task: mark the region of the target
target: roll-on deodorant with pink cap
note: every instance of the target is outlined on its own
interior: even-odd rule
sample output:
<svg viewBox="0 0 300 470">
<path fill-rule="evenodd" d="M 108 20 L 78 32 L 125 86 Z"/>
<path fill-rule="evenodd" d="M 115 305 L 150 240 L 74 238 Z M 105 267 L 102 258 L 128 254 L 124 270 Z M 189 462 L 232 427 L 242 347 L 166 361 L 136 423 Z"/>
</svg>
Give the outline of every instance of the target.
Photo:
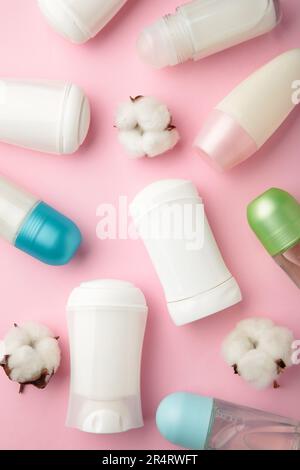
<svg viewBox="0 0 300 470">
<path fill-rule="evenodd" d="M 196 139 L 195 146 L 208 161 L 221 170 L 229 169 L 244 161 L 257 152 L 282 124 L 298 104 L 298 100 L 295 99 L 295 84 L 300 78 L 300 49 L 292 49 L 280 55 L 258 70 L 236 88 L 216 106 L 204 124 L 200 133 Z"/>
<path fill-rule="evenodd" d="M 39 6 L 50 25 L 60 34 L 74 43 L 83 44 L 98 34 L 123 6 L 127 0 L 38 0 Z"/>
<path fill-rule="evenodd" d="M 42 152 L 56 154 L 71 154 L 77 151 L 86 138 L 90 123 L 90 108 L 88 100 L 80 87 L 70 83 L 39 80 L 0 79 L 0 141 L 7 143 Z"/>
<path fill-rule="evenodd" d="M 165 16 L 146 28 L 139 36 L 137 44 L 138 53 L 143 60 L 153 66 L 158 68 L 175 65 L 186 61 L 190 59 L 197 60 L 259 36 L 271 31 L 281 20 L 280 0 L 193 0 L 177 8 L 176 13 Z"/>
</svg>

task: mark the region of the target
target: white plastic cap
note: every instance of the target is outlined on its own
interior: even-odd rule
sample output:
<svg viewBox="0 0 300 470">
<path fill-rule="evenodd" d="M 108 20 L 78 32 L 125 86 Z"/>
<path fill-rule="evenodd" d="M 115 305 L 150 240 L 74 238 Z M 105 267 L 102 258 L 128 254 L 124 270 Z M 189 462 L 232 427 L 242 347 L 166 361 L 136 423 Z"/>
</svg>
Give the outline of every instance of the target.
<svg viewBox="0 0 300 470">
<path fill-rule="evenodd" d="M 96 434 L 112 434 L 125 432 L 131 429 L 135 429 L 143 426 L 143 419 L 141 405 L 141 401 L 139 397 L 131 397 L 118 400 L 97 401 L 78 396 L 71 394 L 68 412 L 67 425 L 78 429 L 84 432 Z"/>
<path fill-rule="evenodd" d="M 78 23 L 75 18 L 71 13 L 71 12 L 62 1 L 58 0 L 38 0 L 38 4 L 41 10 L 48 22 L 53 28 L 57 32 L 67 39 L 77 44 L 82 44 L 89 40 L 92 36 L 83 26 Z"/>
</svg>

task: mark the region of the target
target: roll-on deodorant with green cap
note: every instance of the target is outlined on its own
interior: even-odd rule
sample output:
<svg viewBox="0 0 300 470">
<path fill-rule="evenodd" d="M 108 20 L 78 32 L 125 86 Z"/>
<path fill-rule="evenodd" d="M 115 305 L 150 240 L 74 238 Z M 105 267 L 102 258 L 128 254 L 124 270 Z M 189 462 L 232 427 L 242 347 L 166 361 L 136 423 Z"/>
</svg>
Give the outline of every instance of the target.
<svg viewBox="0 0 300 470">
<path fill-rule="evenodd" d="M 169 441 L 178 446 L 195 450 L 300 450 L 300 423 L 291 419 L 282 417 L 262 411 L 190 393 L 179 392 L 167 396 L 159 405 L 156 416 L 157 427 L 162 435 Z"/>
<path fill-rule="evenodd" d="M 289 276 L 300 289 L 300 205 L 297 200 L 286 191 L 276 188 L 271 188 L 253 201 L 248 207 L 247 215 L 249 224 L 265 248 L 278 264 Z"/>
<path fill-rule="evenodd" d="M 69 219 L 42 201 L 38 198 L 18 187 L 0 175 L 0 236 L 19 249 L 25 252 L 35 258 L 47 264 L 56 266 L 67 264 L 74 256 L 81 243 L 81 233 L 75 224 Z"/>
</svg>

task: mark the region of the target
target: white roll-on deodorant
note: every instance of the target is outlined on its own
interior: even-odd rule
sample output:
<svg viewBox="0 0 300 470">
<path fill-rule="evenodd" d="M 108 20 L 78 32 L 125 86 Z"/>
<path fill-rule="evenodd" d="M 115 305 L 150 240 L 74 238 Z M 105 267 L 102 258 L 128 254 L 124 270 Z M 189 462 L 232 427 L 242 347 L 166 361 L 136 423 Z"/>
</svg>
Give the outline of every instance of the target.
<svg viewBox="0 0 300 470">
<path fill-rule="evenodd" d="M 70 397 L 67 421 L 67 425 L 88 433 L 103 434 L 119 433 L 143 426 L 140 385 L 140 373 L 142 350 L 148 310 L 145 298 L 142 291 L 129 282 L 108 279 L 82 283 L 78 288 L 74 289 L 69 298 L 67 306 L 71 356 L 71 374 Z"/>
<path fill-rule="evenodd" d="M 197 189 L 191 181 L 178 179 L 159 180 L 149 185 L 137 195 L 131 205 L 130 210 L 139 233 L 147 249 L 164 289 L 170 315 L 176 325 L 180 326 L 208 316 L 225 309 L 241 301 L 241 293 L 238 285 L 226 266 L 215 239 L 205 214 L 203 202 L 198 193 Z"/>
<path fill-rule="evenodd" d="M 56 154 L 71 154 L 77 151 L 86 138 L 90 123 L 90 109 L 89 102 L 83 91 L 76 85 L 69 83 L 39 80 L 0 79 L 0 141 L 7 143 L 42 152 Z"/>
<path fill-rule="evenodd" d="M 60 34 L 74 43 L 80 44 L 86 42 L 98 34 L 123 6 L 127 0 L 38 0 L 39 6 L 50 25 Z"/>
<path fill-rule="evenodd" d="M 280 0 L 193 0 L 178 7 L 175 14 L 166 15 L 148 27 L 140 34 L 137 44 L 138 53 L 144 61 L 157 68 L 179 64 L 191 59 L 195 61 L 267 33 L 276 27 L 281 18 Z"/>
</svg>

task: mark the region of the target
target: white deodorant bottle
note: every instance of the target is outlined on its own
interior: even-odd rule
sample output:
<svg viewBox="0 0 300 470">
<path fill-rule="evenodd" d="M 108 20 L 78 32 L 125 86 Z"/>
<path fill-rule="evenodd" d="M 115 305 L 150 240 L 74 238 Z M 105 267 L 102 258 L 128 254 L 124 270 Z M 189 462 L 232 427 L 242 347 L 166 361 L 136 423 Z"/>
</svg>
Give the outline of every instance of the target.
<svg viewBox="0 0 300 470">
<path fill-rule="evenodd" d="M 158 68 L 175 65 L 184 62 L 189 59 L 197 60 L 259 36 L 271 31 L 280 21 L 281 16 L 279 0 L 194 0 L 179 7 L 174 15 L 167 15 L 148 27 L 140 34 L 137 45 L 139 54 L 144 61 Z"/>
<path fill-rule="evenodd" d="M 142 348 L 148 310 L 145 298 L 141 290 L 128 282 L 113 280 L 99 280 L 82 284 L 71 293 L 67 306 L 71 355 L 71 377 L 70 396 L 67 425 L 88 433 L 103 434 L 119 433 L 143 426 L 140 389 L 140 371 Z"/>
<path fill-rule="evenodd" d="M 229 169 L 244 161 L 258 151 L 277 130 L 299 103 L 299 92 L 295 89 L 299 87 L 300 71 L 300 49 L 294 49 L 281 54 L 258 70 L 239 85 L 216 106 L 204 124 L 195 142 L 195 146 L 208 161 L 218 168 L 224 170 Z"/>
<path fill-rule="evenodd" d="M 47 153 L 60 154 L 71 154 L 77 151 L 86 138 L 90 123 L 90 110 L 89 103 L 83 92 L 78 86 L 68 83 L 41 81 L 23 81 L 2 79 L 0 83 L 0 141 Z"/>
<path fill-rule="evenodd" d="M 51 26 L 60 34 L 72 42 L 79 44 L 84 43 L 98 34 L 104 27 L 116 14 L 128 0 L 37 0 L 41 10 Z"/>
<path fill-rule="evenodd" d="M 130 209 L 138 231 L 145 244 L 163 286 L 170 314 L 176 325 L 183 325 L 210 315 L 227 308 L 241 301 L 241 293 L 236 281 L 232 276 L 225 264 L 205 215 L 203 203 L 193 183 L 187 180 L 170 179 L 158 181 L 150 185 L 138 194 L 132 204 Z"/>
</svg>

